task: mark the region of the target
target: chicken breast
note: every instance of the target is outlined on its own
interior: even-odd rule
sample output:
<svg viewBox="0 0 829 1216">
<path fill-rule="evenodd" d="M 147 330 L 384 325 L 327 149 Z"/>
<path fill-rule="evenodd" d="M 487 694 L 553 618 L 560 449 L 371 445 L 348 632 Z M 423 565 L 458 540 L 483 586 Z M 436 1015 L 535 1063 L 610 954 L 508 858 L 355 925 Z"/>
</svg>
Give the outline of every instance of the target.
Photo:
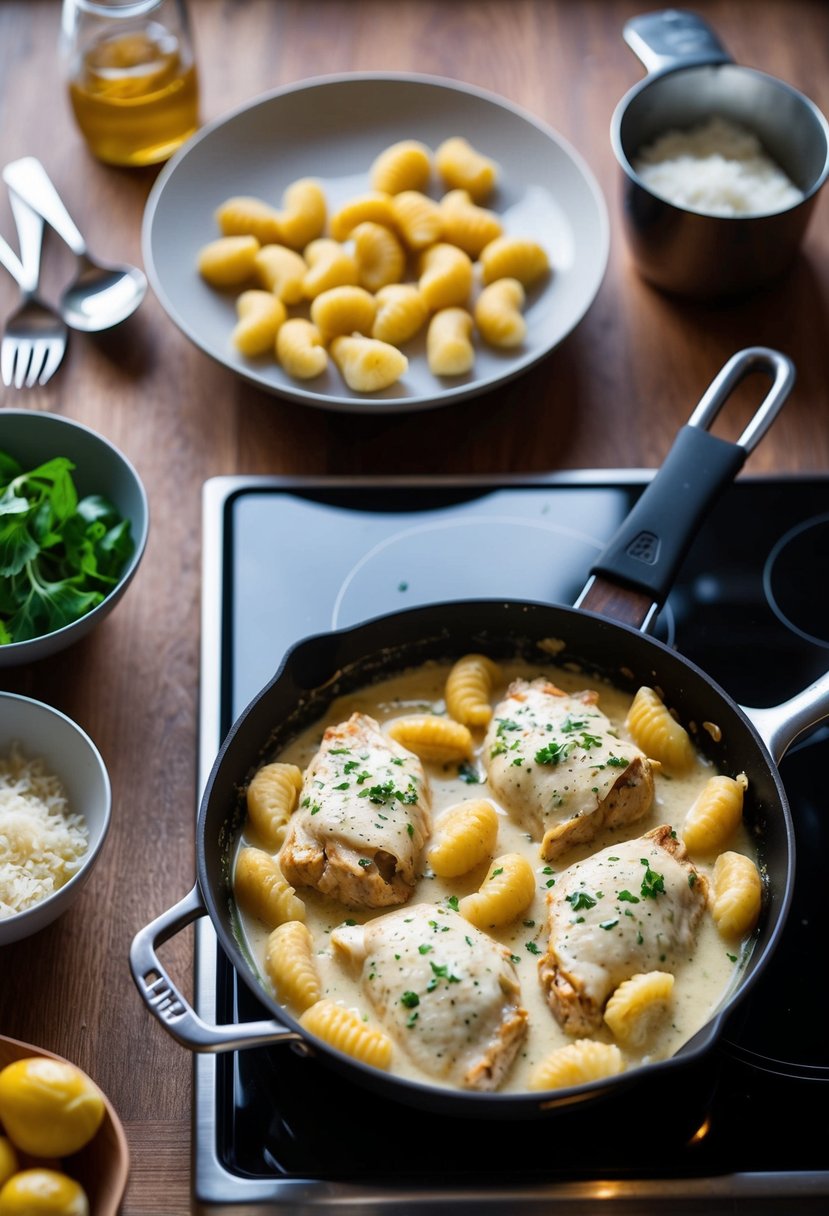
<svg viewBox="0 0 829 1216">
<path fill-rule="evenodd" d="M 539 978 L 552 1012 L 568 1035 L 590 1035 L 601 1025 L 605 1004 L 618 985 L 634 975 L 656 970 L 672 973 L 692 955 L 697 927 L 707 903 L 707 879 L 687 860 L 686 851 L 669 826 L 661 826 L 638 838 L 615 844 L 566 869 L 548 895 L 548 948 L 539 965 Z"/>
<path fill-rule="evenodd" d="M 438 1080 L 475 1091 L 492 1091 L 503 1082 L 523 1041 L 527 1026 L 527 1011 L 521 1007 L 519 981 L 508 951 L 447 906 L 419 904 L 380 916 L 363 926 L 339 926 L 331 935 L 334 948 L 354 966 L 361 966 L 361 985 L 379 1020 L 418 1067 Z"/>
<path fill-rule="evenodd" d="M 354 713 L 348 721 L 325 730 L 320 748 L 306 770 L 297 810 L 293 816 L 278 859 L 284 877 L 293 887 L 312 887 L 349 906 L 374 908 L 400 904 L 409 899 L 417 878 L 420 855 L 431 830 L 430 799 L 428 783 L 420 759 L 383 734 L 377 722 L 366 714 Z"/>
<path fill-rule="evenodd" d="M 541 842 L 541 856 L 550 861 L 575 845 L 591 841 L 601 829 L 634 822 L 647 814 L 653 801 L 653 774 L 650 762 L 634 744 L 618 738 L 610 721 L 598 707 L 598 695 L 594 690 L 567 695 L 543 677 L 532 681 L 515 680 L 495 709 L 484 744 L 484 758 L 492 791 L 516 821 Z"/>
</svg>

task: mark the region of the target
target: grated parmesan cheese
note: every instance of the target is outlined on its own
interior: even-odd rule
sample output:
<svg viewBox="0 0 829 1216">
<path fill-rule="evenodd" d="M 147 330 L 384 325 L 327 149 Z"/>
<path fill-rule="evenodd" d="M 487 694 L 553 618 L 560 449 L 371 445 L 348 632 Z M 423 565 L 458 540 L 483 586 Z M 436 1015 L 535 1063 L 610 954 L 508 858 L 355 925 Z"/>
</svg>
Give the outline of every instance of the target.
<svg viewBox="0 0 829 1216">
<path fill-rule="evenodd" d="M 764 151 L 758 138 L 744 127 L 720 117 L 714 117 L 704 123 L 684 131 L 669 130 L 639 152 L 633 166 L 640 178 L 654 193 L 679 206 L 704 214 L 733 217 L 777 213 L 802 201 L 803 195 L 782 170 Z"/>
<path fill-rule="evenodd" d="M 83 816 L 69 810 L 65 791 L 59 779 L 47 771 L 41 759 L 25 759 L 17 745 L 13 745 L 8 756 L 0 756 L 0 919 L 6 918 L 30 907 L 53 893 L 66 883 L 80 867 L 88 845 L 88 830 Z"/>
</svg>

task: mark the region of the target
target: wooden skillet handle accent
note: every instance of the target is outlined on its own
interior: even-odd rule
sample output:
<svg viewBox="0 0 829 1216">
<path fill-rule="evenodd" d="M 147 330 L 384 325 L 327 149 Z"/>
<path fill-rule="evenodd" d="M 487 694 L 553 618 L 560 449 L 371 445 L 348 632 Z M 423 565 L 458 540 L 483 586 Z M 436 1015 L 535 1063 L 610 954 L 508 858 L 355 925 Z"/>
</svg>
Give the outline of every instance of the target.
<svg viewBox="0 0 829 1216">
<path fill-rule="evenodd" d="M 577 606 L 581 609 L 587 610 L 647 632 L 646 626 L 656 607 L 651 594 L 628 587 L 624 587 L 598 575 L 593 577 L 583 591 Z"/>
<path fill-rule="evenodd" d="M 791 390 L 796 375 L 789 358 L 769 348 L 755 347 L 736 353 L 723 367 L 676 438 L 665 461 L 592 568 L 591 578 L 575 606 L 589 609 L 646 631 L 656 609 L 667 597 L 679 567 L 703 519 L 726 486 L 732 482 L 750 452 L 769 427 Z M 713 435 L 708 429 L 737 385 L 753 371 L 768 374 L 774 381 L 738 442 L 732 444 Z"/>
</svg>

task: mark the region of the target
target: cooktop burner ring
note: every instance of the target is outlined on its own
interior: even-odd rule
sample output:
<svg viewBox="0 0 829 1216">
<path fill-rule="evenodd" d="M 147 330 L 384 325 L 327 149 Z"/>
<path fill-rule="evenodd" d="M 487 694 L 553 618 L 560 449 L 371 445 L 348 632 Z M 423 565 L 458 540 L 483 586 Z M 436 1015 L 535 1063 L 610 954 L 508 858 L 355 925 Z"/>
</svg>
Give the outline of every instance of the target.
<svg viewBox="0 0 829 1216">
<path fill-rule="evenodd" d="M 814 588 L 825 587 L 829 581 L 829 513 L 807 519 L 787 531 L 776 543 L 770 552 L 763 571 L 763 585 L 769 605 L 781 623 L 806 641 L 824 648 L 829 648 L 829 619 L 823 610 L 823 599 L 817 595 L 809 596 L 805 580 L 808 575 Z"/>
</svg>

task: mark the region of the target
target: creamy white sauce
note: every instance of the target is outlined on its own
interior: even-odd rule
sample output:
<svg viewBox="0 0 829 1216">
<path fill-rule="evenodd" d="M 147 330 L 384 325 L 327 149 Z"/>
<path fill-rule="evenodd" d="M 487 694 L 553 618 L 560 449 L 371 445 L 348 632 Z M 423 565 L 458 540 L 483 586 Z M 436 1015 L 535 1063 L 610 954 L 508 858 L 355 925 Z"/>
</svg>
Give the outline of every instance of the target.
<svg viewBox="0 0 829 1216">
<path fill-rule="evenodd" d="M 463 781 L 457 766 L 424 765 L 431 785 L 433 821 L 438 821 L 442 811 L 464 800 L 488 798 L 500 814 L 496 855 L 517 851 L 528 857 L 537 875 L 537 891 L 531 907 L 517 921 L 491 935 L 506 947 L 516 961 L 523 1005 L 528 1013 L 528 1033 L 501 1092 L 527 1091 L 529 1075 L 550 1052 L 573 1041 L 559 1026 L 545 1000 L 537 976 L 538 958 L 545 953 L 547 942 L 546 892 L 564 868 L 615 842 L 638 837 L 658 825 L 669 824 L 680 831 L 684 816 L 714 768 L 702 756 L 688 775 L 670 778 L 656 772 L 654 806 L 645 818 L 624 827 L 602 832 L 589 844 L 572 848 L 554 864 L 541 860 L 538 843 L 511 820 L 486 783 L 481 755 L 485 730 L 473 731 L 476 742 L 474 767 L 480 783 Z M 736 984 L 738 957 L 746 948 L 722 940 L 707 910 L 698 928 L 693 953 L 677 966 L 671 1012 L 639 1053 L 623 1046 L 627 1068 L 670 1056 L 704 1024 Z M 335 701 L 324 718 L 273 759 L 296 764 L 304 771 L 318 749 L 325 727 L 345 721 L 355 711 L 369 714 L 382 724 L 395 717 L 415 712 L 446 713 L 443 695 L 449 666 L 429 665 Z M 345 922 L 363 923 L 392 909 L 349 909 L 307 887 L 297 890 L 306 907 L 306 922 L 314 939 L 323 995 L 355 1011 L 372 1023 L 376 1021 L 370 1002 L 361 989 L 359 975 L 351 974 L 330 943 L 331 931 Z M 570 694 L 591 686 L 600 692 L 599 705 L 624 739 L 629 739 L 624 722 L 631 699 L 626 693 L 568 670 L 503 663 L 503 684 L 494 690 L 493 701 L 501 698 L 511 680 L 545 675 Z M 421 874 L 410 903 L 440 902 L 477 891 L 488 869 L 488 861 L 459 879 L 440 879 L 427 871 Z M 244 943 L 256 964 L 262 986 L 274 996 L 263 964 L 269 928 L 239 911 Z M 418 1069 L 397 1043 L 391 1070 L 397 1075 L 434 1085 L 442 1082 Z M 741 827 L 727 847 L 756 857 L 749 834 Z M 262 842 L 246 827 L 238 843 L 263 847 Z M 714 863 L 694 858 L 695 867 L 709 879 Z M 593 1037 L 609 1043 L 615 1040 L 606 1028 Z"/>
</svg>

